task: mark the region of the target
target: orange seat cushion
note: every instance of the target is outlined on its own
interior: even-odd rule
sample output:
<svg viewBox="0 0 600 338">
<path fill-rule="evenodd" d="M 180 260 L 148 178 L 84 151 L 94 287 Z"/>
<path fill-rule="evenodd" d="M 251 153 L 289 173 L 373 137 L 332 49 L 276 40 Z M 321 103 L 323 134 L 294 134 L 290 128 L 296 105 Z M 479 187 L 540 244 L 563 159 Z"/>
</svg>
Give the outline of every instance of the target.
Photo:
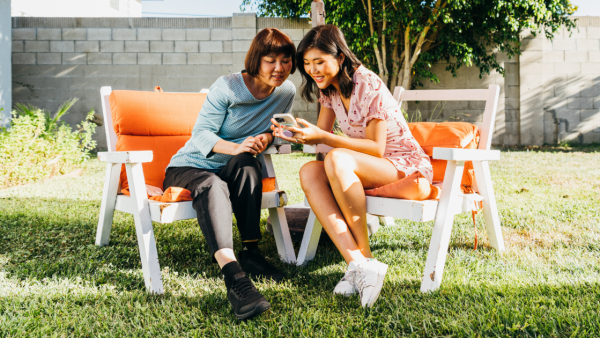
<svg viewBox="0 0 600 338">
<path fill-rule="evenodd" d="M 109 98 L 114 129 L 118 137 L 116 151 L 153 150 L 153 161 L 142 165 L 146 184 L 162 188 L 166 168 L 172 157 L 187 141 L 191 136 L 192 130 L 207 94 L 203 93 L 172 93 L 116 90 L 112 92 Z M 121 183 L 123 189 L 128 187 L 124 165 L 121 174 Z"/>
</svg>

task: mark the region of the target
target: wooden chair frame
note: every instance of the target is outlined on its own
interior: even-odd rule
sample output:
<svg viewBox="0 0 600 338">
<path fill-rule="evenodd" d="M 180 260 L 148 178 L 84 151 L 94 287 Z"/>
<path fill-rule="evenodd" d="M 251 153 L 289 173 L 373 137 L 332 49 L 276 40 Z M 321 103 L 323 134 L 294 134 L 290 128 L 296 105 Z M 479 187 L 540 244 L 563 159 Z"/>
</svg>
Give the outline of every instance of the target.
<svg viewBox="0 0 600 338">
<path fill-rule="evenodd" d="M 148 290 L 153 293 L 160 294 L 164 293 L 160 268 L 152 222 L 169 223 L 180 220 L 197 218 L 191 201 L 166 203 L 153 201 L 147 198 L 144 175 L 142 168 L 142 163 L 151 162 L 153 158 L 153 151 L 116 151 L 117 136 L 114 130 L 109 100 L 112 91 L 111 87 L 102 87 L 100 91 L 108 151 L 98 153 L 99 160 L 107 164 L 106 174 L 96 237 L 96 245 L 101 246 L 108 245 L 114 212 L 115 210 L 133 214 L 145 283 Z M 280 190 L 276 181 L 274 191 L 263 193 L 261 209 L 269 209 L 275 240 L 280 258 L 287 263 L 295 263 L 296 259 L 283 207 L 287 204 L 287 196 L 284 191 Z M 291 145 L 272 145 L 257 157 L 262 163 L 263 177 L 275 177 L 275 173 L 271 155 L 291 153 Z M 130 196 L 118 195 L 120 170 L 123 164 L 125 164 L 130 191 Z M 208 89 L 203 89 L 200 93 L 207 93 Z"/>
<path fill-rule="evenodd" d="M 490 85 L 488 89 L 446 90 L 406 90 L 401 87 L 396 87 L 393 97 L 401 103 L 405 101 L 486 101 L 483 121 L 480 126 L 480 139 L 478 149 L 433 148 L 433 159 L 448 160 L 440 200 L 416 201 L 366 196 L 367 213 L 380 216 L 385 225 L 393 224 L 391 217 L 406 219 L 417 222 L 435 221 L 420 290 L 424 292 L 436 290 L 441 284 L 448 247 L 454 219 L 454 215 L 471 210 L 471 199 L 460 191 L 460 187 L 465 161 L 473 162 L 478 191 L 483 200 L 483 212 L 487 233 L 491 247 L 504 252 L 504 245 L 488 161 L 500 159 L 500 150 L 490 150 L 500 89 L 498 85 Z M 314 214 L 311 210 L 297 260 L 298 265 L 304 264 L 315 257 L 322 227 Z M 321 144 L 314 146 L 305 146 L 305 153 L 326 153 L 332 148 Z"/>
</svg>

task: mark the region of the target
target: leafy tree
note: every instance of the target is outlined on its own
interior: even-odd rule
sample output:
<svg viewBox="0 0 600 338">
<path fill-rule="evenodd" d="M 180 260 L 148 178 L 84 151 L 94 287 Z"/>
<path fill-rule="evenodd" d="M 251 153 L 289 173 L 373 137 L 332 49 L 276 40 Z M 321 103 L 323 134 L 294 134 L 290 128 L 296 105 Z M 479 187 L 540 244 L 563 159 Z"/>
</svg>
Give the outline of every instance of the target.
<svg viewBox="0 0 600 338">
<path fill-rule="evenodd" d="M 444 61 L 448 63 L 446 70 L 456 75 L 456 70 L 462 66 L 478 66 L 481 76 L 495 70 L 504 75 L 504 70 L 492 51 L 505 52 L 510 58 L 519 53 L 520 34 L 523 30 L 530 30 L 534 34 L 544 33 L 548 39 L 562 26 L 566 26 L 570 31 L 575 25 L 569 17 L 577 8 L 567 0 L 329 0 L 325 0 L 326 22 L 338 26 L 345 35 L 350 47 L 369 68 L 374 69 L 390 88 L 401 85 L 406 88 L 420 84 L 425 78 L 438 83 L 437 75 L 430 71 L 432 64 Z M 298 18 L 308 15 L 312 0 L 244 0 L 242 6 L 257 8 L 259 15 L 292 18 Z"/>
</svg>

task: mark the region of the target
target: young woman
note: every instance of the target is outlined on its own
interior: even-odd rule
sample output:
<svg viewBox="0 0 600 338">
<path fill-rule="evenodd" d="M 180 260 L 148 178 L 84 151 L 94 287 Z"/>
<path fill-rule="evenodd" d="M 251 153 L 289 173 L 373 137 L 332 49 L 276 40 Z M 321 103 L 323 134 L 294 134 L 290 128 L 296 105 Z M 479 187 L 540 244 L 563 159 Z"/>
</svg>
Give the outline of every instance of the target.
<svg viewBox="0 0 600 338">
<path fill-rule="evenodd" d="M 171 186 L 182 187 L 192 192 L 193 206 L 197 213 L 198 222 L 210 249 L 211 255 L 223 272 L 228 298 L 238 319 L 246 319 L 257 315 L 270 308 L 270 304 L 257 290 L 246 274 L 279 281 L 284 277 L 281 272 L 265 260 L 258 248 L 258 241 L 262 238 L 259 225 L 262 193 L 261 166 L 255 156 L 264 151 L 273 139 L 269 130 L 270 120 L 273 114 L 290 112 L 295 94 L 295 86 L 286 78 L 295 71 L 295 47 L 291 39 L 279 30 L 267 28 L 259 32 L 253 40 L 245 59 L 246 70 L 219 78 L 212 86 L 192 131 L 191 139 L 173 156 L 167 169 L 164 184 L 165 189 Z M 237 224 L 243 243 L 243 250 L 238 253 L 239 264 L 233 252 L 232 213 L 236 216 Z"/>
<path fill-rule="evenodd" d="M 303 79 L 302 96 L 310 102 L 320 93 L 321 110 L 317 125 L 313 125 L 302 119 L 296 119 L 304 128 L 285 127 L 295 134 L 291 137 L 284 136 L 282 128 L 273 120 L 273 135 L 289 141 L 304 144 L 324 143 L 335 148 L 327 154 L 323 162 L 315 161 L 305 164 L 300 171 L 300 181 L 307 198 L 319 221 L 349 265 L 344 277 L 333 290 L 335 294 L 349 295 L 359 292 L 362 307 L 371 307 L 379 296 L 388 266 L 374 259 L 369 246 L 366 216 L 365 190 L 380 187 L 413 175 L 432 179 L 432 167 L 429 159 L 412 135 L 398 105 L 385 85 L 377 75 L 364 67 L 354 54 L 349 50 L 342 33 L 335 25 L 325 25 L 314 28 L 308 32 L 298 46 L 297 63 Z M 336 118 L 346 137 L 330 133 Z"/>
</svg>

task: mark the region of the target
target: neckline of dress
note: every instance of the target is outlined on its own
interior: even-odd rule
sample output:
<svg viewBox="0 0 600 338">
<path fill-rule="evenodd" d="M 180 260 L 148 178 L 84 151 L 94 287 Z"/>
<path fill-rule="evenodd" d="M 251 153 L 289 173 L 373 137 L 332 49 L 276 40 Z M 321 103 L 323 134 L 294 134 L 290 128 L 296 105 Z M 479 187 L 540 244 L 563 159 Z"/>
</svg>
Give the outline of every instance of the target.
<svg viewBox="0 0 600 338">
<path fill-rule="evenodd" d="M 354 81 L 357 73 L 363 67 L 362 63 L 355 71 L 352 77 L 353 87 L 351 94 L 349 105 L 347 110 L 341 98 L 341 94 L 339 91 L 337 92 L 339 101 L 341 102 L 341 106 L 343 107 L 344 111 L 346 117 L 349 118 L 349 113 L 351 109 L 353 100 L 356 95 L 355 96 L 355 92 L 357 89 L 357 85 Z"/>
<path fill-rule="evenodd" d="M 273 91 L 266 97 L 262 99 L 258 99 L 251 93 L 249 89 L 245 83 L 243 76 L 243 72 L 245 72 L 245 70 L 237 73 L 235 74 L 239 76 L 239 80 L 240 80 L 247 94 L 251 98 L 255 101 L 257 102 L 261 102 L 266 100 L 273 96 L 273 94 L 277 91 L 279 87 L 275 87 Z"/>
</svg>

